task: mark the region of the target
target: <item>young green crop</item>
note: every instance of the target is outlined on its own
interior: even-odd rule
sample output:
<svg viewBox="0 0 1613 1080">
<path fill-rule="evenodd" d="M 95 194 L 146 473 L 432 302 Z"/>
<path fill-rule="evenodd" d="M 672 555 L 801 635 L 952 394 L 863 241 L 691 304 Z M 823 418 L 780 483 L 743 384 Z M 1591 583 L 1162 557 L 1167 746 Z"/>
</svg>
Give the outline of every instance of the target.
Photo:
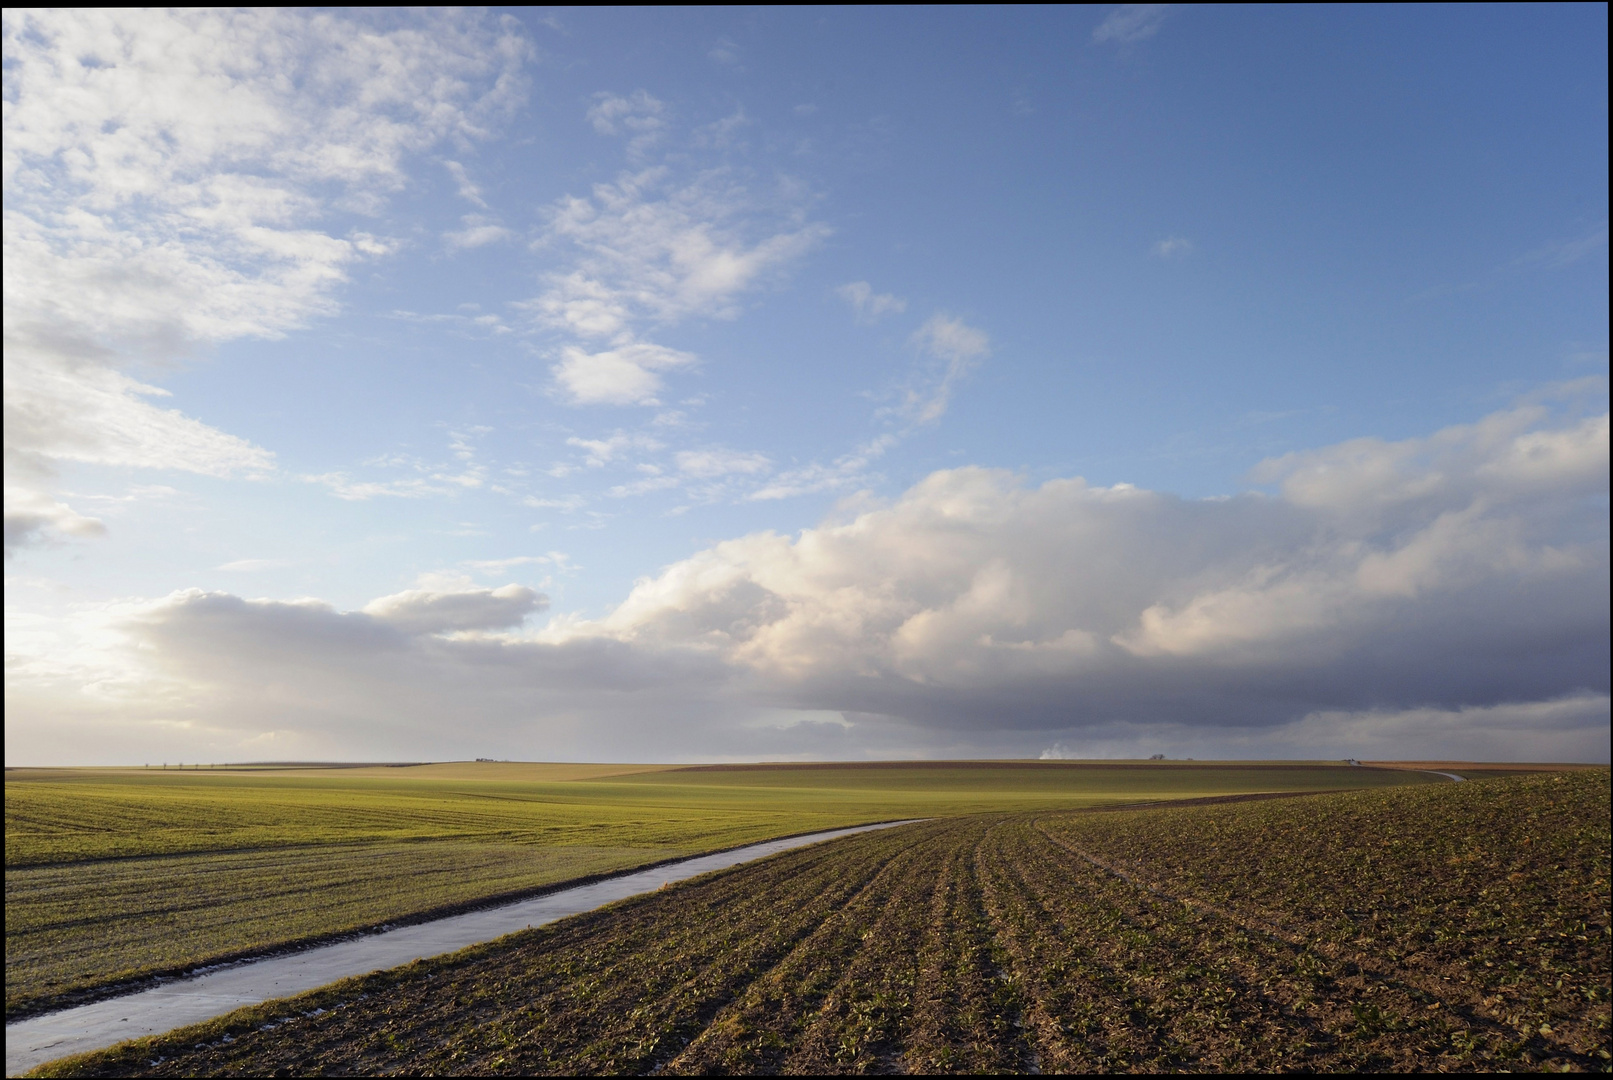
<svg viewBox="0 0 1613 1080">
<path fill-rule="evenodd" d="M 1268 801 L 1145 810 L 970 815 L 833 841 L 704 878 L 468 951 L 347 982 L 200 1026 L 42 1068 L 41 1075 L 420 1073 L 1228 1071 L 1606 1070 L 1609 1014 L 1609 775 L 1600 772 Z M 1454 900 L 1485 897 L 1465 916 Z"/>
</svg>

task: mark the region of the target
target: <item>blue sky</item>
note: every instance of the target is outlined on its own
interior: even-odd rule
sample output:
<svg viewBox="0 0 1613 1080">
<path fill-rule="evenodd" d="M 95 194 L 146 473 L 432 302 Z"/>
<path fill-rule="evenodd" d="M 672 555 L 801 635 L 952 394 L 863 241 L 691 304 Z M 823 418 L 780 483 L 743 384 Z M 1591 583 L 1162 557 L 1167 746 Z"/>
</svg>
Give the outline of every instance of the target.
<svg viewBox="0 0 1613 1080">
<path fill-rule="evenodd" d="M 9 12 L 5 16 L 7 760 L 435 756 L 658 758 L 992 754 L 1607 756 L 1607 11 L 1585 6 L 1459 8 L 1124 8 L 125 15 Z"/>
</svg>

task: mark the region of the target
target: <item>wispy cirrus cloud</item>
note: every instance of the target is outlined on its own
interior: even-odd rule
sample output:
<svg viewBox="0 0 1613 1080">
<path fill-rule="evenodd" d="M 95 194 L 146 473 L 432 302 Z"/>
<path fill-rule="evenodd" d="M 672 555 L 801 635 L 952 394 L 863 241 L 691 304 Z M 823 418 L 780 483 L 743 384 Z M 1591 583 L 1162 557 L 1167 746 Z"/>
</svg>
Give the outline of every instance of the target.
<svg viewBox="0 0 1613 1080">
<path fill-rule="evenodd" d="M 461 220 L 462 228 L 444 234 L 443 238 L 450 248 L 461 250 L 476 248 L 513 239 L 514 234 L 494 218 L 484 215 L 473 214 L 464 216 Z"/>
<path fill-rule="evenodd" d="M 614 136 L 624 133 L 630 137 L 626 148 L 631 157 L 639 158 L 668 134 L 669 112 L 666 104 L 641 89 L 624 96 L 602 91 L 596 94 L 594 104 L 588 109 L 586 117 L 599 135 Z"/>
<path fill-rule="evenodd" d="M 864 280 L 840 285 L 834 293 L 851 306 L 858 321 L 868 323 L 877 322 L 883 315 L 903 313 L 906 309 L 906 301 L 892 294 L 875 292 L 870 284 Z"/>
<path fill-rule="evenodd" d="M 755 475 L 765 473 L 771 468 L 771 461 L 766 455 L 754 452 L 737 451 L 721 447 L 710 447 L 700 449 L 679 451 L 675 457 L 679 471 L 688 476 L 703 479 L 708 479 L 731 475 Z"/>
<path fill-rule="evenodd" d="M 957 383 L 991 352 L 988 334 L 944 312 L 936 312 L 910 337 L 910 344 L 921 353 L 939 359 L 944 365 L 938 376 L 924 385 L 908 388 L 902 410 L 916 424 L 930 424 L 945 414 Z"/>
<path fill-rule="evenodd" d="M 1092 33 L 1093 42 L 1114 42 L 1122 44 L 1130 44 L 1151 38 L 1158 31 L 1169 11 L 1170 5 L 1154 4 L 1133 4 L 1117 6 Z"/>
<path fill-rule="evenodd" d="M 908 337 L 908 345 L 919 355 L 919 363 L 899 392 L 899 404 L 878 409 L 875 415 L 900 427 L 861 442 L 858 446 L 826 463 L 819 461 L 777 471 L 745 496 L 750 501 L 778 500 L 826 491 L 845 490 L 872 480 L 875 463 L 915 430 L 936 423 L 946 414 L 958 385 L 991 351 L 990 335 L 945 312 L 936 312 Z"/>
<path fill-rule="evenodd" d="M 694 317 L 724 319 L 738 317 L 740 298 L 771 280 L 830 233 L 826 225 L 809 221 L 794 193 L 766 195 L 744 183 L 726 164 L 690 175 L 663 165 L 622 174 L 613 182 L 595 184 L 588 196 L 569 196 L 552 204 L 537 250 L 557 253 L 559 265 L 544 276 L 544 291 L 522 306 L 545 328 L 564 337 L 551 370 L 561 394 L 576 404 L 659 405 L 666 372 L 696 366 L 696 356 L 649 340 L 649 335 Z M 667 128 L 663 103 L 641 91 L 630 96 L 602 95 L 589 110 L 589 118 L 600 132 L 635 131 L 660 138 Z"/>
<path fill-rule="evenodd" d="M 1161 259 L 1168 260 L 1181 259 L 1192 253 L 1195 245 L 1187 238 L 1179 235 L 1171 235 L 1156 242 L 1151 249 L 1152 254 Z"/>
<path fill-rule="evenodd" d="M 1517 265 L 1556 268 L 1569 265 L 1605 249 L 1608 244 L 1608 223 L 1604 221 L 1580 235 L 1566 240 L 1560 240 L 1545 244 L 1517 260 Z"/>
<path fill-rule="evenodd" d="M 342 470 L 301 476 L 304 482 L 322 485 L 336 497 L 345 501 L 366 501 L 377 498 L 417 499 L 455 496 L 488 486 L 489 467 L 478 459 L 473 439 L 490 431 L 485 428 L 473 428 L 466 431 L 449 433 L 448 449 L 453 462 L 430 462 L 408 454 L 384 454 L 366 461 L 362 464 L 372 470 L 404 470 L 408 475 L 379 479 L 357 478 Z M 504 490 L 494 484 L 493 490 Z"/>
</svg>

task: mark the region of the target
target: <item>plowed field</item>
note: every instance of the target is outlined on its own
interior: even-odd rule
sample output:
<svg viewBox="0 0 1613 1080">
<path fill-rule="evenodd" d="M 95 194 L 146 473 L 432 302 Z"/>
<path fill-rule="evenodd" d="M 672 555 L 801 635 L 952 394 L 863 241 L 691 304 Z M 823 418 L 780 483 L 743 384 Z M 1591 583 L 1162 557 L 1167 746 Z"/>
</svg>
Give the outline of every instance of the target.
<svg viewBox="0 0 1613 1080">
<path fill-rule="evenodd" d="M 469 763 L 349 769 L 6 770 L 6 1006 L 8 1020 L 190 968 L 299 945 L 655 862 L 788 835 L 884 820 L 969 814 L 983 810 L 1033 810 L 1222 794 L 1433 783 L 1431 774 L 1318 764 L 904 762 L 827 765 L 668 767 Z"/>
<path fill-rule="evenodd" d="M 341 984 L 188 1030 L 45 1067 L 53 1075 L 899 1072 L 1210 1070 L 1607 1070 L 1609 1062 L 1609 774 L 1604 771 L 1161 809 L 976 815 L 848 838 L 721 873 L 470 951 Z"/>
</svg>

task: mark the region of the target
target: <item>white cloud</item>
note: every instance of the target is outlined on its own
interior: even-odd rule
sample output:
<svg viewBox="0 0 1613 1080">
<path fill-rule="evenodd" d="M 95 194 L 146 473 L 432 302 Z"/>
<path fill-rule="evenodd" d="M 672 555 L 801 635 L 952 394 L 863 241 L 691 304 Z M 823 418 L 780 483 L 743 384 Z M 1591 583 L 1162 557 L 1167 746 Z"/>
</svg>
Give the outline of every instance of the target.
<svg viewBox="0 0 1613 1080">
<path fill-rule="evenodd" d="M 575 404 L 660 405 L 658 394 L 664 385 L 659 373 L 693 365 L 697 359 L 691 354 L 649 343 L 628 343 L 594 352 L 576 346 L 562 347 L 560 361 L 551 369 L 557 381 Z"/>
<path fill-rule="evenodd" d="M 906 308 L 906 301 L 891 294 L 876 294 L 868 282 L 858 281 L 839 286 L 835 291 L 836 295 L 851 305 L 859 322 L 874 323 L 885 314 L 903 312 Z"/>
<path fill-rule="evenodd" d="M 593 440 L 571 437 L 566 440 L 567 445 L 584 450 L 586 454 L 586 464 L 590 467 L 604 466 L 628 450 L 637 449 L 654 451 L 662 448 L 662 444 L 656 439 L 640 434 L 633 434 L 619 431 L 606 438 Z"/>
<path fill-rule="evenodd" d="M 728 149 L 738 142 L 740 132 L 752 123 L 741 106 L 732 114 L 696 129 L 694 133 L 694 145 L 704 148 Z"/>
<path fill-rule="evenodd" d="M 590 198 L 567 197 L 554 205 L 542 246 L 562 248 L 568 255 L 562 268 L 547 274 L 545 291 L 524 306 L 546 326 L 578 341 L 561 346 L 552 372 L 573 403 L 658 404 L 663 381 L 657 373 L 694 364 L 695 356 L 643 340 L 647 328 L 671 326 L 689 317 L 734 318 L 739 314 L 738 297 L 764 283 L 826 236 L 826 226 L 802 222 L 795 212 L 769 213 L 724 170 L 713 170 L 682 186 L 672 184 L 669 170 L 660 167 L 620 177 L 616 183 L 596 185 Z"/>
<path fill-rule="evenodd" d="M 468 561 L 462 565 L 476 572 L 493 576 L 502 576 L 517 567 L 529 565 L 554 565 L 562 568 L 566 567 L 569 559 L 561 552 L 551 552 L 545 555 L 521 556 L 492 560 L 476 560 Z"/>
<path fill-rule="evenodd" d="M 1167 260 L 1185 257 L 1195 249 L 1191 241 L 1184 237 L 1177 235 L 1173 235 L 1155 243 L 1151 250 L 1156 257 Z"/>
<path fill-rule="evenodd" d="M 228 475 L 271 467 L 268 452 L 145 399 L 158 392 L 126 370 L 240 337 L 273 337 L 334 310 L 332 295 L 355 262 L 388 253 L 393 243 L 356 230 L 339 236 L 320 229 L 332 211 L 372 212 L 403 182 L 404 159 L 445 138 L 474 139 L 520 95 L 525 44 L 499 24 L 467 14 L 387 16 L 396 26 L 381 26 L 369 16 L 280 10 L 159 12 L 105 9 L 5 11 L 5 449 L 8 490 L 48 484 L 51 460 L 70 460 Z"/>
<path fill-rule="evenodd" d="M 601 91 L 595 95 L 595 102 L 587 111 L 587 117 L 597 133 L 605 135 L 629 134 L 628 153 L 639 158 L 664 137 L 667 130 L 667 109 L 665 104 L 641 89 L 626 97 Z"/>
<path fill-rule="evenodd" d="M 970 467 L 934 473 L 889 504 L 869 499 L 794 537 L 762 532 L 714 544 L 644 580 L 604 619 L 557 615 L 540 629 L 519 629 L 544 601 L 522 585 L 487 590 L 454 575 L 436 575 L 351 613 L 314 600 L 272 601 L 195 591 L 8 626 L 8 757 L 65 730 L 104 733 L 85 744 L 112 746 L 118 733 L 184 723 L 186 737 L 236 741 L 292 729 L 355 753 L 382 745 L 448 757 L 494 741 L 510 755 L 599 754 L 630 744 L 639 755 L 806 752 L 825 757 L 908 750 L 1030 755 L 1049 745 L 1066 753 L 1607 759 L 1609 675 L 1608 427 L 1605 414 L 1577 419 L 1529 404 L 1416 440 L 1347 443 L 1269 462 L 1261 472 L 1280 492 L 1201 500 L 1061 478 L 1031 488 L 1005 472 Z M 842 720 L 780 729 L 779 710 Z"/>
<path fill-rule="evenodd" d="M 20 548 L 42 537 L 59 536 L 89 537 L 103 535 L 105 531 L 104 523 L 99 519 L 82 515 L 66 505 L 36 490 L 7 484 L 4 495 L 4 553 L 7 560 Z"/>
<path fill-rule="evenodd" d="M 445 167 L 456 183 L 459 196 L 463 198 L 480 208 L 487 209 L 488 205 L 483 197 L 480 187 L 471 180 L 463 164 L 456 161 L 449 160 L 444 162 Z"/>
<path fill-rule="evenodd" d="M 444 240 L 453 249 L 470 249 L 508 240 L 513 237 L 513 233 L 494 219 L 475 214 L 462 217 L 462 229 L 444 234 Z"/>
<path fill-rule="evenodd" d="M 423 587 L 371 604 L 372 611 L 342 611 L 316 600 L 275 601 L 188 590 L 161 599 L 83 610 L 72 621 L 17 619 L 8 625 L 7 760 L 62 760 L 62 739 L 77 740 L 87 758 L 145 761 L 145 755 L 228 760 L 262 756 L 262 736 L 273 731 L 275 751 L 341 758 L 377 754 L 422 758 L 463 756 L 463 747 L 493 747 L 501 757 L 576 756 L 598 761 L 629 754 L 674 755 L 695 728 L 721 727 L 735 712 L 708 696 L 725 678 L 720 668 L 695 653 L 648 654 L 607 640 L 544 647 L 512 629 L 544 603 L 531 591 L 454 588 Z M 660 726 L 642 724 L 648 707 Z"/>
<path fill-rule="evenodd" d="M 446 325 L 455 328 L 465 336 L 475 338 L 485 334 L 500 335 L 512 333 L 512 329 L 498 315 L 490 313 L 477 313 L 477 305 L 459 305 L 463 310 L 459 312 L 426 314 L 400 309 L 390 312 L 390 317 L 405 321 L 423 324 Z"/>
<path fill-rule="evenodd" d="M 380 497 L 409 498 L 424 498 L 452 494 L 452 489 L 423 477 L 412 477 L 386 481 L 356 480 L 344 472 L 305 475 L 301 479 L 307 482 L 323 485 L 336 497 L 345 501 L 365 501 Z"/>
<path fill-rule="evenodd" d="M 781 471 L 747 496 L 752 501 L 765 501 L 846 488 L 869 481 L 871 464 L 919 427 L 938 421 L 946 413 L 957 385 L 991 350 L 989 335 L 943 312 L 937 312 L 909 337 L 909 345 L 920 354 L 920 362 L 901 391 L 900 404 L 879 409 L 876 415 L 899 418 L 903 425 L 900 431 L 888 431 L 827 464 L 817 462 Z M 876 307 L 878 301 L 895 298 L 875 296 L 865 281 L 842 286 L 837 292 L 856 307 Z"/>
<path fill-rule="evenodd" d="M 782 471 L 748 497 L 755 502 L 794 497 L 823 491 L 840 490 L 864 482 L 871 465 L 899 441 L 898 436 L 888 433 L 867 442 L 828 465 L 814 463 L 804 467 Z"/>
<path fill-rule="evenodd" d="M 565 513 L 570 513 L 586 505 L 587 500 L 578 494 L 572 494 L 561 498 L 543 498 L 535 496 L 530 496 L 523 499 L 521 504 L 536 509 L 549 509 L 558 510 Z"/>
<path fill-rule="evenodd" d="M 1117 6 L 1094 31 L 1092 37 L 1095 42 L 1105 42 L 1112 41 L 1124 44 L 1134 43 L 1149 38 L 1157 32 L 1168 12 L 1170 5 L 1154 4 L 1132 4 Z"/>
<path fill-rule="evenodd" d="M 599 134 L 614 135 L 623 129 L 636 133 L 664 128 L 665 104 L 641 89 L 628 96 L 615 95 L 608 92 L 600 92 L 595 95 L 595 103 L 587 111 L 587 118 Z"/>
<path fill-rule="evenodd" d="M 607 490 L 607 495 L 613 498 L 624 498 L 640 496 L 656 491 L 666 490 L 678 487 L 682 481 L 676 476 L 650 474 L 638 480 L 613 486 Z"/>
<path fill-rule="evenodd" d="M 590 199 L 567 197 L 554 206 L 546 242 L 572 244 L 577 256 L 573 269 L 549 276 L 549 289 L 535 301 L 534 307 L 549 325 L 589 338 L 614 337 L 638 320 L 667 324 L 695 315 L 730 319 L 738 314 L 735 298 L 818 243 L 829 231 L 822 225 L 793 223 L 775 231 L 753 224 L 754 199 L 722 170 L 713 171 L 684 186 L 672 189 L 666 169 L 654 169 L 622 177 L 614 184 L 597 184 Z M 754 230 L 765 234 L 752 241 L 745 236 Z"/>
<path fill-rule="evenodd" d="M 466 468 L 456 473 L 442 468 L 433 469 L 420 462 L 399 462 L 385 460 L 376 464 L 389 465 L 408 464 L 415 470 L 416 475 L 387 480 L 359 480 L 342 471 L 301 476 L 302 481 L 324 485 L 335 497 L 347 501 L 365 501 L 379 497 L 403 498 L 408 499 L 452 496 L 483 487 L 486 481 L 486 467 L 467 460 Z"/>
<path fill-rule="evenodd" d="M 909 339 L 914 347 L 946 363 L 938 378 L 928 385 L 908 389 L 903 411 L 917 424 L 934 422 L 944 415 L 949 405 L 951 395 L 958 381 L 991 352 L 989 338 L 983 331 L 970 327 L 959 319 L 938 311 Z"/>
<path fill-rule="evenodd" d="M 548 598 L 524 586 L 512 584 L 493 589 L 472 588 L 444 591 L 428 588 L 418 588 L 379 598 L 366 605 L 362 612 L 381 622 L 412 634 L 506 629 L 520 624 L 529 615 L 544 610 L 548 605 Z"/>
<path fill-rule="evenodd" d="M 1025 490 L 1008 474 L 972 468 L 935 473 L 893 504 L 791 539 L 767 532 L 724 542 L 641 583 L 611 617 L 569 632 L 605 634 L 637 644 L 698 644 L 780 687 L 795 686 L 802 705 L 908 715 L 957 713 L 960 723 L 1012 716 L 1015 724 L 1081 726 L 1126 717 L 1264 729 L 1317 711 L 1370 709 L 1391 701 L 1398 710 L 1480 708 L 1606 691 L 1608 549 L 1605 515 L 1596 505 L 1607 489 L 1607 418 L 1560 423 L 1528 407 L 1369 454 L 1331 450 L 1272 463 L 1269 470 L 1298 486 L 1299 498 L 1241 497 L 1193 502 L 1124 486 L 1097 488 L 1069 479 Z M 1331 462 L 1331 487 L 1317 489 L 1319 463 Z M 1442 467 L 1431 485 L 1418 476 L 1435 459 Z M 1394 508 L 1370 514 L 1337 512 L 1365 505 Z"/>
<path fill-rule="evenodd" d="M 675 457 L 679 470 L 686 475 L 697 478 L 712 478 L 734 474 L 751 475 L 767 472 L 772 462 L 760 453 L 735 451 L 722 448 L 705 448 L 707 449 L 680 451 Z"/>
<path fill-rule="evenodd" d="M 342 471 L 302 476 L 301 481 L 324 485 L 335 497 L 348 501 L 363 501 L 379 497 L 406 498 L 453 497 L 467 491 L 481 489 L 487 484 L 488 468 L 478 461 L 473 440 L 492 431 L 491 427 L 475 426 L 462 431 L 450 431 L 447 447 L 452 462 L 433 464 L 410 455 L 392 453 L 379 455 L 364 462 L 367 467 L 382 469 L 406 469 L 414 475 L 385 480 L 359 480 Z"/>
</svg>

